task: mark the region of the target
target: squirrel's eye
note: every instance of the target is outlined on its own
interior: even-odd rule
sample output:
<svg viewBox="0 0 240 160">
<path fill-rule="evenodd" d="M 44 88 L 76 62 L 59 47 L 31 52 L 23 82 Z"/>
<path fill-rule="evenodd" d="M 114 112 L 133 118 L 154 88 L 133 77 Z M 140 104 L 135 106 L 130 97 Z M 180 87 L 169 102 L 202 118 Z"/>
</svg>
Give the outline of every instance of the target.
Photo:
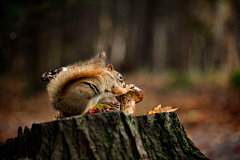
<svg viewBox="0 0 240 160">
<path fill-rule="evenodd" d="M 122 80 L 122 78 L 123 78 L 121 74 L 119 74 L 119 79 Z"/>
</svg>

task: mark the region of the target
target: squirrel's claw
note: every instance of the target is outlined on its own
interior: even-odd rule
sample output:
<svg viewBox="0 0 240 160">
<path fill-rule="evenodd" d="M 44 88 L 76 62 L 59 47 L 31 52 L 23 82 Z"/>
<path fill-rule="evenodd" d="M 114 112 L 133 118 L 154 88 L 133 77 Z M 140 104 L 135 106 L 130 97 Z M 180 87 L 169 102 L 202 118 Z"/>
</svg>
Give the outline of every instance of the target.
<svg viewBox="0 0 240 160">
<path fill-rule="evenodd" d="M 135 92 L 134 87 L 137 85 L 133 84 L 129 84 L 131 85 L 128 85 L 129 89 L 129 91 Z"/>
</svg>

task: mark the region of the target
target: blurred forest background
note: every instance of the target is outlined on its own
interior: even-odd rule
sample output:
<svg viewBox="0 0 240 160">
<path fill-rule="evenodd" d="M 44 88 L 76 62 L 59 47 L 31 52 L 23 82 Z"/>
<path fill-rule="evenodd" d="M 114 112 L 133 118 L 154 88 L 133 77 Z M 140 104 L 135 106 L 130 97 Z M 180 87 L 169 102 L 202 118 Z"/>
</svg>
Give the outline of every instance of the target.
<svg viewBox="0 0 240 160">
<path fill-rule="evenodd" d="M 199 149 L 211 159 L 240 159 L 240 0 L 120 0 L 60 0 L 0 0 L 0 117 L 0 145 L 4 144 L 7 138 L 16 137 L 18 126 L 26 126 L 31 127 L 31 123 L 36 123 L 54 120 L 59 113 L 52 108 L 45 90 L 47 83 L 42 82 L 40 78 L 42 73 L 59 66 L 65 66 L 80 60 L 88 59 L 97 53 L 103 48 L 107 53 L 109 62 L 113 64 L 116 70 L 120 71 L 128 84 L 134 83 L 144 91 L 144 100 L 138 104 L 136 114 L 144 114 L 159 104 L 165 106 L 180 107 L 177 112 L 187 133 Z"/>
</svg>

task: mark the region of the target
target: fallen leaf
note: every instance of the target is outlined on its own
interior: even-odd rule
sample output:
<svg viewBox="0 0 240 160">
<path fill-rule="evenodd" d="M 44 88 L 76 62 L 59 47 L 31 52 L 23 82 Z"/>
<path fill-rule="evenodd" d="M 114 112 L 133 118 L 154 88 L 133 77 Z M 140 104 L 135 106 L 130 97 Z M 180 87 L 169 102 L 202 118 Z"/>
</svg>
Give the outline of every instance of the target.
<svg viewBox="0 0 240 160">
<path fill-rule="evenodd" d="M 160 111 L 161 109 L 161 104 L 158 105 L 158 106 L 154 108 L 154 111 Z"/>
<path fill-rule="evenodd" d="M 161 108 L 161 104 L 160 104 L 152 110 L 149 111 L 148 114 L 161 113 L 168 112 L 172 112 L 176 111 L 179 107 L 174 109 L 173 110 L 171 106 L 167 106 L 163 108 Z"/>
</svg>

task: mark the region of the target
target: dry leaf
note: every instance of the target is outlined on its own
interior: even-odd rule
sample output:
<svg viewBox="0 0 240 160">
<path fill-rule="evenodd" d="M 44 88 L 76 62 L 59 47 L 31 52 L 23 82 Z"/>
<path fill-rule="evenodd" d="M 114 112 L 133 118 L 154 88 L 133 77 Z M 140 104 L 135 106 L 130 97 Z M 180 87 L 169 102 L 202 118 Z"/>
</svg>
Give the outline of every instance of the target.
<svg viewBox="0 0 240 160">
<path fill-rule="evenodd" d="M 173 110 L 171 106 L 167 106 L 163 108 L 161 108 L 161 104 L 160 104 L 152 110 L 149 111 L 148 114 L 160 113 L 167 112 L 172 112 L 176 111 L 179 107 L 174 109 Z"/>
<path fill-rule="evenodd" d="M 158 105 L 158 106 L 154 108 L 154 111 L 160 111 L 161 109 L 161 104 Z"/>
</svg>

